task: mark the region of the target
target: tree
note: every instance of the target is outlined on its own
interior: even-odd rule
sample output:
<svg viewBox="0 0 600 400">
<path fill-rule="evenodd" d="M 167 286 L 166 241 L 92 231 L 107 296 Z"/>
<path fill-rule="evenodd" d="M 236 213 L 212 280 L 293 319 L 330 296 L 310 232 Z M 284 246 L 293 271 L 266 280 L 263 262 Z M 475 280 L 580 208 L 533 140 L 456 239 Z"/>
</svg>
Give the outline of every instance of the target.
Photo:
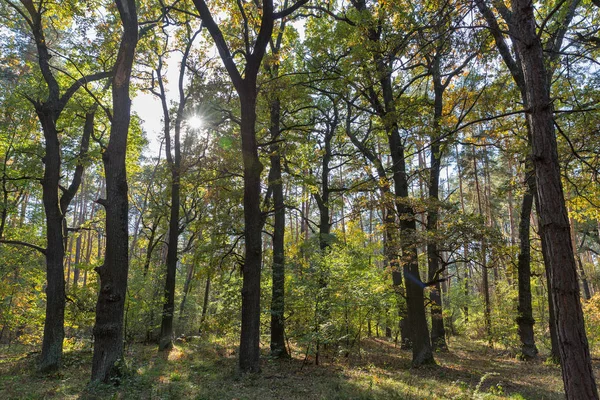
<svg viewBox="0 0 600 400">
<path fill-rule="evenodd" d="M 550 96 L 551 74 L 546 63 L 542 43 L 537 31 L 533 5 L 526 0 L 518 0 L 512 3 L 512 13 L 502 8 L 522 69 L 525 95 L 527 102 L 527 120 L 531 134 L 532 155 L 537 187 L 537 206 L 543 240 L 543 244 L 551 280 L 551 294 L 555 312 L 563 379 L 567 398 L 580 399 L 598 398 L 598 393 L 591 365 L 591 360 L 584 325 L 574 253 L 570 236 L 569 222 L 563 194 L 555 131 L 552 101 Z M 577 1 L 566 4 L 574 11 Z M 560 29 L 566 29 L 568 21 Z M 558 48 L 550 48 L 557 53 Z"/>
<path fill-rule="evenodd" d="M 116 5 L 123 25 L 123 31 L 115 64 L 112 82 L 112 114 L 109 142 L 102 156 L 106 178 L 106 199 L 98 200 L 106 209 L 106 247 L 104 264 L 96 269 L 100 279 L 100 287 L 96 309 L 96 319 L 94 327 L 94 350 L 92 364 L 91 380 L 106 382 L 116 373 L 115 364 L 123 355 L 123 319 L 129 266 L 128 249 L 128 192 L 126 168 L 126 157 L 131 105 L 129 94 L 131 73 L 138 39 L 138 26 L 136 5 L 134 0 L 115 0 Z"/>
<path fill-rule="evenodd" d="M 242 75 L 220 28 L 204 0 L 193 0 L 206 28 L 212 37 L 218 50 L 219 54 L 239 97 L 241 114 L 240 122 L 241 127 L 244 185 L 244 193 L 245 253 L 243 270 L 242 307 L 242 325 L 240 339 L 239 367 L 242 372 L 260 372 L 259 348 L 260 328 L 260 282 L 262 255 L 262 245 L 261 236 L 263 220 L 260 208 L 260 183 L 263 166 L 259 159 L 256 137 L 256 125 L 257 80 L 261 64 L 273 32 L 275 20 L 285 18 L 309 0 L 299 0 L 291 7 L 275 13 L 273 0 L 263 0 L 261 10 L 259 27 L 251 27 L 243 4 L 239 3 L 239 10 L 244 26 L 243 32 L 244 46 L 242 51 L 244 63 Z M 258 30 L 256 37 L 252 37 L 253 28 Z"/>
<path fill-rule="evenodd" d="M 46 256 L 47 285 L 46 290 L 46 315 L 44 327 L 44 334 L 39 369 L 44 372 L 50 372 L 59 368 L 61 363 L 64 334 L 65 285 L 64 269 L 65 215 L 72 200 L 79 188 L 84 169 L 83 159 L 88 151 L 90 136 L 94 126 L 94 111 L 88 113 L 81 142 L 79 155 L 82 161 L 78 165 L 69 186 L 65 189 L 61 185 L 61 150 L 57 123 L 68 102 L 78 89 L 90 82 L 108 77 L 111 73 L 101 72 L 77 78 L 65 91 L 61 90 L 61 85 L 54 72 L 56 68 L 50 62 L 52 55 L 47 43 L 43 18 L 46 2 L 42 1 L 36 5 L 32 0 L 21 0 L 22 8 L 11 2 L 6 1 L 25 21 L 35 42 L 39 67 L 47 90 L 47 96 L 43 101 L 27 96 L 34 107 L 44 134 L 45 143 L 44 168 L 44 175 L 41 180 L 46 221 L 46 238 L 47 244 L 45 249 L 36 248 Z M 63 190 L 59 196 L 59 188 Z"/>
<path fill-rule="evenodd" d="M 187 38 L 179 70 L 178 83 L 178 92 L 179 98 L 175 117 L 174 136 L 171 141 L 171 117 L 167 101 L 167 97 L 162 74 L 163 57 L 159 54 L 159 62 L 157 70 L 157 79 L 160 92 L 153 92 L 160 98 L 163 111 L 165 141 L 167 162 L 171 171 L 171 195 L 167 257 L 167 272 L 165 281 L 163 310 L 161 324 L 161 333 L 159 343 L 159 350 L 172 349 L 176 272 L 177 270 L 179 238 L 182 228 L 180 222 L 181 192 L 181 162 L 182 158 L 181 149 L 181 132 L 184 121 L 184 111 L 190 95 L 185 93 L 184 82 L 187 66 L 187 62 L 194 39 L 200 33 L 199 29 L 192 36 Z M 190 28 L 188 23 L 186 28 L 189 37 Z"/>
</svg>

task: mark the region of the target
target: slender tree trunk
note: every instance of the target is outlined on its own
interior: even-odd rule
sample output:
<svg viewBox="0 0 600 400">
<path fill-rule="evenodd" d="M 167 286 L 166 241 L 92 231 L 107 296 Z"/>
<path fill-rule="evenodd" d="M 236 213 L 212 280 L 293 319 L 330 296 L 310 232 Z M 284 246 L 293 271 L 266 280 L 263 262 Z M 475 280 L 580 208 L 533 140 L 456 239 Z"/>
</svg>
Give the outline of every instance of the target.
<svg viewBox="0 0 600 400">
<path fill-rule="evenodd" d="M 582 261 L 576 243 L 577 243 L 576 239 L 575 222 L 572 218 L 569 218 L 570 224 L 572 244 L 575 254 L 575 256 L 582 288 L 583 288 L 583 299 L 586 301 L 591 298 L 590 289 L 586 276 Z M 584 246 L 582 241 L 582 243 L 580 247 Z"/>
<path fill-rule="evenodd" d="M 210 272 L 209 272 L 206 279 L 204 295 L 203 300 L 203 304 L 201 316 L 199 332 L 201 333 L 204 322 L 205 322 L 208 310 L 211 282 L 211 276 Z"/>
<path fill-rule="evenodd" d="M 188 267 L 188 270 L 186 275 L 186 279 L 184 283 L 183 291 L 183 295 L 180 303 L 179 310 L 179 316 L 178 320 L 180 325 L 183 323 L 184 319 L 187 320 L 187 317 L 184 318 L 184 308 L 186 304 L 188 295 L 191 289 L 192 285 L 192 280 L 193 280 L 196 261 L 196 256 L 194 258 Z"/>
<path fill-rule="evenodd" d="M 138 29 L 136 5 L 134 0 L 115 0 L 124 28 L 117 56 L 112 86 L 113 102 L 113 115 L 109 143 L 103 157 L 106 179 L 106 199 L 101 200 L 106 212 L 106 247 L 104 264 L 96 269 L 100 279 L 100 286 L 96 310 L 96 319 L 94 329 L 94 347 L 91 380 L 106 382 L 118 371 L 117 361 L 123 356 L 123 322 L 128 273 L 128 190 L 125 160 L 126 156 L 131 104 L 129 96 L 130 77 L 138 38 Z"/>
<path fill-rule="evenodd" d="M 583 289 L 583 298 L 586 302 L 587 301 L 591 299 L 591 293 L 590 288 L 583 265 L 582 260 L 580 255 L 577 255 L 577 262 L 579 269 L 579 273 L 581 278 Z"/>
<path fill-rule="evenodd" d="M 468 242 L 463 243 L 463 257 L 464 261 L 463 264 L 465 269 L 464 274 L 464 287 L 465 303 L 463 307 L 463 313 L 465 322 L 469 322 L 469 307 L 468 300 L 470 292 L 469 283 L 470 275 L 469 273 L 470 269 L 468 260 L 469 256 Z M 465 212 L 465 204 L 463 186 L 463 180 L 462 173 L 460 165 L 460 160 L 458 148 L 456 146 L 457 171 L 459 182 L 459 189 L 461 209 L 464 216 Z"/>
<path fill-rule="evenodd" d="M 440 273 L 439 254 L 436 239 L 436 233 L 438 226 L 439 204 L 439 183 L 442 153 L 442 149 L 438 137 L 443 109 L 443 96 L 444 88 L 441 82 L 439 67 L 439 62 L 436 56 L 434 72 L 434 128 L 435 136 L 431 137 L 430 173 L 429 175 L 428 190 L 429 200 L 426 230 L 432 239 L 427 244 L 428 272 L 428 280 L 434 280 Z M 435 350 L 447 350 L 444 323 L 442 313 L 442 306 L 441 289 L 439 279 L 430 293 L 430 299 L 432 303 L 431 310 L 432 327 L 431 334 L 431 339 L 432 345 Z"/>
<path fill-rule="evenodd" d="M 523 197 L 519 227 L 519 250 L 517 270 L 518 274 L 518 315 L 517 317 L 518 331 L 521 343 L 521 354 L 524 359 L 532 359 L 537 355 L 538 351 L 535 343 L 533 326 L 535 322 L 532 311 L 531 280 L 530 232 L 530 219 L 533 203 L 535 185 L 533 171 L 526 171 L 526 180 L 527 184 L 526 191 Z"/>
<path fill-rule="evenodd" d="M 491 309 L 489 293 L 489 284 L 487 262 L 487 243 L 485 238 L 482 238 L 481 243 L 481 253 L 482 287 L 484 298 L 484 323 L 487 339 L 491 342 L 492 339 L 491 334 Z M 479 214 L 483 216 L 483 208 L 479 181 L 477 161 L 477 156 L 475 150 L 472 149 L 474 173 L 475 184 L 476 188 L 476 193 L 478 204 L 478 208 Z"/>
<path fill-rule="evenodd" d="M 185 93 L 184 81 L 188 57 L 195 38 L 200 32 L 200 30 L 188 38 L 180 65 L 178 80 L 179 99 L 175 122 L 173 144 L 174 154 L 171 153 L 170 115 L 166 99 L 166 92 L 164 87 L 161 68 L 162 64 L 162 58 L 159 59 L 159 64 L 157 73 L 164 118 L 165 128 L 166 157 L 171 171 L 171 203 L 166 267 L 167 265 L 163 302 L 163 311 L 161 321 L 161 331 L 159 343 L 159 350 L 166 350 L 171 349 L 174 332 L 173 326 L 175 306 L 176 277 L 178 258 L 178 241 L 181 230 L 179 218 L 180 213 L 181 165 L 182 157 L 180 139 L 184 113 L 188 97 Z"/>
<path fill-rule="evenodd" d="M 270 160 L 271 166 L 269 183 L 273 191 L 274 217 L 273 242 L 272 283 L 271 306 L 271 334 L 270 347 L 272 356 L 278 358 L 289 358 L 285 344 L 285 323 L 284 319 L 285 303 L 285 261 L 284 246 L 285 224 L 285 209 L 283 189 L 280 147 L 279 143 L 280 137 L 280 113 L 281 105 L 277 97 L 271 101 L 271 137 L 272 143 Z"/>
<path fill-rule="evenodd" d="M 82 245 L 84 234 L 81 230 L 85 217 L 86 212 L 85 207 L 85 192 L 86 186 L 82 185 L 80 199 L 80 203 L 79 214 L 77 220 L 77 226 L 76 226 L 79 230 L 75 245 L 75 263 L 73 277 L 73 288 L 77 288 L 79 282 L 80 272 L 79 266 L 81 262 Z"/>
</svg>

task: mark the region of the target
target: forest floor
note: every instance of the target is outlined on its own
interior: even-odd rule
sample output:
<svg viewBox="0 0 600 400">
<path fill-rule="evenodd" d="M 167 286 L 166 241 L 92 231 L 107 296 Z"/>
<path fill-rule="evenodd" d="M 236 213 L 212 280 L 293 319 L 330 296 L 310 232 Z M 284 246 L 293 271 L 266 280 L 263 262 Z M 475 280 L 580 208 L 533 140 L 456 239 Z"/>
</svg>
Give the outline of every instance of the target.
<svg viewBox="0 0 600 400">
<path fill-rule="evenodd" d="M 464 338 L 454 338 L 450 343 L 450 351 L 436 354 L 437 365 L 415 369 L 410 368 L 411 353 L 400 349 L 387 340 L 372 338 L 362 342 L 359 356 L 327 358 L 318 367 L 298 353 L 291 360 L 262 359 L 262 373 L 256 376 L 241 376 L 236 373 L 236 354 L 234 348 L 215 342 L 192 341 L 188 343 L 178 343 L 170 353 L 158 353 L 155 346 L 133 345 L 127 349 L 129 374 L 121 379 L 118 385 L 88 385 L 91 356 L 91 348 L 65 351 L 63 371 L 51 376 L 44 376 L 34 373 L 37 354 L 22 346 L 0 346 L 0 399 L 195 399 L 258 399 L 262 400 L 273 399 L 364 399 L 560 399 L 564 398 L 560 368 L 541 359 L 530 362 L 520 362 L 507 353 Z M 600 363 L 594 367 L 597 374 Z"/>
</svg>

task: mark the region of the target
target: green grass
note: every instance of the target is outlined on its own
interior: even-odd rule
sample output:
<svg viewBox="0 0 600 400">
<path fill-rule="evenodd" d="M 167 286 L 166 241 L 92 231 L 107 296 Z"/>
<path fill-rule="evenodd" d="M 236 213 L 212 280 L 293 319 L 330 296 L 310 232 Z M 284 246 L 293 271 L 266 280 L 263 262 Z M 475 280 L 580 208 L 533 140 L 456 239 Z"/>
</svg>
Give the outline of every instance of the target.
<svg viewBox="0 0 600 400">
<path fill-rule="evenodd" d="M 45 376 L 34 373 L 36 354 L 24 346 L 0 347 L 0 399 L 239 399 L 290 399 L 409 399 L 564 399 L 560 370 L 557 366 L 545 364 L 542 357 L 537 361 L 526 363 L 480 344 L 464 340 L 452 341 L 449 352 L 436 354 L 437 365 L 414 370 L 410 368 L 410 352 L 400 350 L 392 343 L 382 339 L 370 339 L 363 342 L 360 353 L 347 357 L 325 357 L 323 364 L 317 367 L 298 353 L 290 360 L 272 360 L 266 357 L 262 360 L 262 373 L 258 375 L 241 375 L 237 373 L 235 347 L 213 341 L 178 344 L 170 353 L 158 353 L 155 346 L 133 345 L 127 349 L 126 365 L 129 373 L 114 385 L 88 385 L 92 352 L 89 347 L 65 351 L 63 370 L 55 375 Z"/>
</svg>

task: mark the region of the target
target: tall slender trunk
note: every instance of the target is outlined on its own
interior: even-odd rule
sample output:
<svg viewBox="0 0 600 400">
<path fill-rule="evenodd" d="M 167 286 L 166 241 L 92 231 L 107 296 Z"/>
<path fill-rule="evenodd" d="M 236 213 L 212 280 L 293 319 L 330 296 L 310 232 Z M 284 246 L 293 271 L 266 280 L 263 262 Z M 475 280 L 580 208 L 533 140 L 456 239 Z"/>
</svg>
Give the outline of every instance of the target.
<svg viewBox="0 0 600 400">
<path fill-rule="evenodd" d="M 80 199 L 79 214 L 77 218 L 77 222 L 76 226 L 79 230 L 76 241 L 75 246 L 75 262 L 73 274 L 73 288 L 77 288 L 79 282 L 80 272 L 79 266 L 81 262 L 82 248 L 84 234 L 81 230 L 81 228 L 85 219 L 86 210 L 85 209 L 85 204 L 86 186 L 82 184 Z"/>
<path fill-rule="evenodd" d="M 324 148 L 325 150 L 321 159 L 321 192 L 313 194 L 319 210 L 319 246 L 323 259 L 319 268 L 318 285 L 319 290 L 317 294 L 315 309 L 315 334 L 317 334 L 315 361 L 316 365 L 319 365 L 320 353 L 320 341 L 318 337 L 322 326 L 329 318 L 330 314 L 330 310 L 327 289 L 329 282 L 329 273 L 326 267 L 324 259 L 328 252 L 331 246 L 331 215 L 332 215 L 330 199 L 331 192 L 330 187 L 330 174 L 331 170 L 330 163 L 333 157 L 332 152 L 331 143 L 333 139 L 339 122 L 337 104 L 333 103 L 332 107 L 334 112 L 333 120 L 325 122 L 326 127 L 324 141 Z"/>
<path fill-rule="evenodd" d="M 523 197 L 519 226 L 519 250 L 517 270 L 518 276 L 518 315 L 516 320 L 518 325 L 518 332 L 521 343 L 521 355 L 526 359 L 534 358 L 538 352 L 535 342 L 533 326 L 535 322 L 533 317 L 531 287 L 530 281 L 531 277 L 531 269 L 530 265 L 531 261 L 530 248 L 530 219 L 533 203 L 535 185 L 533 171 L 526 171 L 526 191 Z"/>
<path fill-rule="evenodd" d="M 466 241 L 463 245 L 463 257 L 464 261 L 463 264 L 465 269 L 464 274 L 464 287 L 465 303 L 463 307 L 463 314 L 466 323 L 469 319 L 469 307 L 468 300 L 470 291 L 469 284 L 470 275 L 469 272 L 470 269 L 468 260 L 469 254 L 468 244 Z M 459 182 L 459 190 L 461 209 L 462 213 L 465 214 L 465 203 L 463 187 L 463 178 L 461 169 L 460 165 L 460 161 L 458 147 L 456 147 L 457 170 Z"/>
<path fill-rule="evenodd" d="M 184 308 L 186 304 L 188 295 L 191 289 L 192 285 L 192 279 L 193 279 L 196 260 L 194 259 L 190 264 L 186 275 L 186 279 L 184 283 L 183 291 L 183 295 L 180 303 L 179 310 L 179 316 L 178 321 L 181 326 L 185 318 L 184 317 Z"/>
<path fill-rule="evenodd" d="M 130 79 L 138 37 L 138 29 L 136 5 L 134 0 L 115 0 L 124 29 L 117 56 L 112 84 L 113 106 L 113 116 L 108 147 L 103 154 L 103 158 L 106 180 L 106 199 L 100 199 L 106 211 L 106 247 L 104 264 L 96 269 L 100 279 L 100 284 L 96 312 L 96 319 L 94 329 L 94 350 L 93 354 L 91 380 L 106 382 L 118 371 L 117 361 L 123 356 L 123 321 L 129 264 L 128 255 L 128 192 L 126 168 L 126 158 L 131 102 L 129 96 Z"/>
<path fill-rule="evenodd" d="M 487 263 L 487 242 L 484 236 L 481 241 L 481 259 L 482 287 L 484 298 L 484 325 L 487 339 L 491 341 L 491 307 L 489 293 L 489 283 Z M 472 148 L 474 174 L 476 193 L 477 198 L 479 215 L 483 216 L 484 211 L 481 196 L 478 172 L 477 156 L 475 150 Z"/>
<path fill-rule="evenodd" d="M 285 259 L 284 246 L 285 224 L 285 209 L 283 189 L 281 159 L 279 140 L 280 140 L 280 101 L 277 97 L 271 101 L 271 138 L 272 142 L 270 159 L 271 167 L 269 179 L 269 183 L 273 191 L 274 216 L 273 243 L 272 280 L 271 307 L 271 336 L 270 341 L 271 355 L 277 358 L 285 358 L 289 357 L 285 343 L 285 322 L 284 318 L 285 304 Z"/>
<path fill-rule="evenodd" d="M 440 273 L 439 253 L 435 234 L 438 228 L 439 210 L 439 184 L 442 154 L 442 149 L 438 136 L 440 133 L 440 120 L 442 116 L 443 108 L 443 98 L 444 86 L 442 85 L 440 73 L 439 59 L 436 55 L 433 70 L 434 92 L 434 121 L 433 123 L 434 133 L 431 137 L 430 160 L 428 191 L 429 200 L 426 227 L 428 233 L 432 239 L 427 243 L 428 277 L 430 281 L 434 280 Z M 431 340 L 433 348 L 437 350 L 447 350 L 447 346 L 445 336 L 444 322 L 442 314 L 442 300 L 440 283 L 438 279 L 430 293 L 430 299 L 432 303 L 431 310 L 432 327 L 431 334 Z"/>
<path fill-rule="evenodd" d="M 203 300 L 202 312 L 201 315 L 199 332 L 201 333 L 208 311 L 209 301 L 210 295 L 211 279 L 211 275 L 210 270 L 209 272 L 206 279 L 204 295 Z"/>
<path fill-rule="evenodd" d="M 591 298 L 590 289 L 585 272 L 582 261 L 581 256 L 578 250 L 576 237 L 575 222 L 573 218 L 569 218 L 570 224 L 572 244 L 575 253 L 575 257 L 576 261 L 583 291 L 583 299 L 586 301 Z M 584 246 L 582 241 L 582 243 L 580 247 Z"/>
</svg>

